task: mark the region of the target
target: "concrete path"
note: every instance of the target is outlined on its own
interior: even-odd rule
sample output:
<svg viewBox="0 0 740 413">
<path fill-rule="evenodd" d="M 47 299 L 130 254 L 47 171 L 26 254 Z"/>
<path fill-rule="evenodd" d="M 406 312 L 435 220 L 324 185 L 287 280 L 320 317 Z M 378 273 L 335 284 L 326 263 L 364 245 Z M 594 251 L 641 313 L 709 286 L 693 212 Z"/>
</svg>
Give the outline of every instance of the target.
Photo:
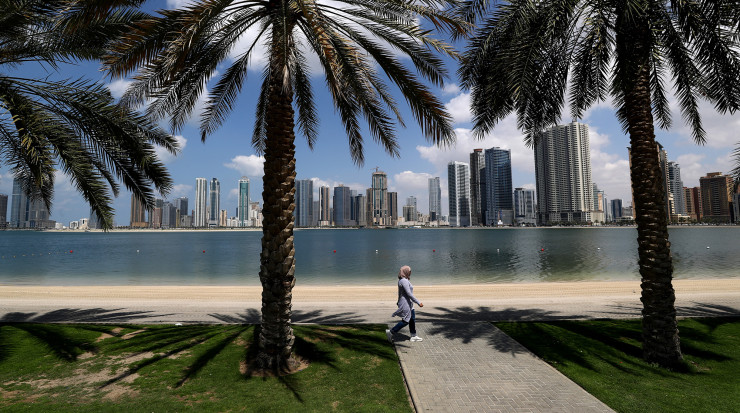
<svg viewBox="0 0 740 413">
<path fill-rule="evenodd" d="M 488 322 L 463 322 L 440 323 L 417 323 L 417 334 L 425 339 L 421 342 L 408 341 L 407 329 L 396 335 L 394 343 L 398 354 L 410 394 L 417 412 L 613 412 L 608 407 Z"/>
</svg>

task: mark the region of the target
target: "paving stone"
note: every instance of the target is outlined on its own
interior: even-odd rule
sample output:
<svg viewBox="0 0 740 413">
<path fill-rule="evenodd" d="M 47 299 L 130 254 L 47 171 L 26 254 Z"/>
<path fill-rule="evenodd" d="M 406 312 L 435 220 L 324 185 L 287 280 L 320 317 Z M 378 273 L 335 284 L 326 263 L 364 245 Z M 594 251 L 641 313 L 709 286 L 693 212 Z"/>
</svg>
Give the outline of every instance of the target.
<svg viewBox="0 0 740 413">
<path fill-rule="evenodd" d="M 486 322 L 417 322 L 417 332 L 425 341 L 413 342 L 402 339 L 394 343 L 404 372 L 411 397 L 417 411 L 432 412 L 612 412 L 610 408 L 588 393 L 491 324 Z"/>
</svg>

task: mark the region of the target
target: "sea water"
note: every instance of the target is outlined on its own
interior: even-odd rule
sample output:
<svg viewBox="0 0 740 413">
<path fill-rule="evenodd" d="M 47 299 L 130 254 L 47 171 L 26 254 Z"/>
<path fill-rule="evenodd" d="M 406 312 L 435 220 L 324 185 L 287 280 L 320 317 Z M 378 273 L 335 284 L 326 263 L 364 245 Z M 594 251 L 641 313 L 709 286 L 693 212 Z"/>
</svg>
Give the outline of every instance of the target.
<svg viewBox="0 0 740 413">
<path fill-rule="evenodd" d="M 421 285 L 596 280 L 638 280 L 636 228 L 620 228 L 444 229 L 300 229 L 295 232 L 297 282 L 303 285 L 385 285 L 393 282 L 401 265 L 411 265 L 415 283 Z M 155 232 L 68 232 L 0 231 L 0 285 L 259 285 L 259 257 L 262 233 L 258 231 L 172 231 Z M 676 227 L 669 230 L 676 279 L 731 278 L 740 276 L 740 227 Z"/>
</svg>

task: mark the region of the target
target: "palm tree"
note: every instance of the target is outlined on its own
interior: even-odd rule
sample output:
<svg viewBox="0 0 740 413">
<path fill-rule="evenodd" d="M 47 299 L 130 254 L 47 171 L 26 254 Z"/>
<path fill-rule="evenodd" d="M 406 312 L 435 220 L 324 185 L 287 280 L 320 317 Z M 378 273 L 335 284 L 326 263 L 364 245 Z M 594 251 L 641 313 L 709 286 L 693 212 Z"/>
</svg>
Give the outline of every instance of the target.
<svg viewBox="0 0 740 413">
<path fill-rule="evenodd" d="M 172 186 L 169 174 L 156 156 L 154 145 L 160 145 L 175 154 L 177 142 L 143 115 L 117 105 L 105 87 L 87 80 L 52 80 L 25 77 L 19 66 L 26 68 L 35 63 L 55 70 L 60 64 L 101 57 L 108 40 L 122 31 L 128 22 L 141 18 L 143 14 L 128 8 L 110 9 L 93 1 L 55 0 L 0 0 L 0 165 L 7 165 L 23 185 L 24 191 L 34 199 L 40 199 L 51 206 L 55 173 L 58 168 L 65 172 L 99 218 L 104 229 L 112 228 L 113 211 L 111 195 L 118 196 L 120 188 L 119 180 L 149 207 L 154 206 L 153 187 L 163 194 Z"/>
<path fill-rule="evenodd" d="M 739 9 L 736 1 L 580 0 L 507 1 L 469 0 L 459 8 L 459 13 L 469 21 L 483 20 L 465 52 L 460 74 L 465 87 L 470 87 L 476 134 L 485 135 L 500 120 L 512 112 L 516 112 L 519 127 L 526 133 L 526 143 L 533 145 L 542 129 L 558 123 L 567 93 L 572 117 L 577 119 L 595 102 L 611 96 L 617 109 L 617 117 L 630 137 L 631 157 L 631 177 L 637 221 L 639 265 L 642 280 L 643 352 L 645 360 L 669 367 L 682 363 L 672 283 L 673 268 L 667 229 L 667 220 L 654 133 L 654 116 L 662 129 L 671 125 L 666 85 L 670 78 L 684 119 L 691 126 L 694 140 L 700 144 L 706 139 L 698 108 L 698 99 L 709 99 L 719 112 L 736 111 L 740 105 Z"/>
<path fill-rule="evenodd" d="M 327 86 L 348 138 L 351 157 L 360 166 L 364 160 L 360 117 L 364 117 L 371 135 L 392 156 L 399 156 L 394 119 L 404 125 L 398 106 L 375 65 L 398 87 L 427 139 L 436 144 L 450 144 L 454 138 L 449 115 L 428 88 L 394 53 L 408 57 L 418 73 L 433 84 L 441 86 L 446 74 L 435 51 L 450 55 L 455 53 L 447 44 L 432 37 L 429 30 L 421 28 L 417 18 L 431 22 L 437 28 L 462 33 L 464 26 L 443 9 L 448 0 L 345 0 L 330 2 L 307 0 L 202 0 L 182 9 L 161 11 L 159 16 L 135 25 L 112 50 L 105 62 L 111 75 L 124 76 L 140 68 L 122 101 L 134 108 L 153 97 L 146 112 L 154 118 L 169 116 L 172 129 L 177 130 L 189 116 L 219 64 L 227 61 L 238 40 L 247 39 L 247 45 L 225 69 L 208 95 L 200 123 L 201 136 L 203 140 L 217 129 L 231 110 L 247 76 L 249 63 L 260 43 L 267 46 L 267 62 L 262 73 L 262 86 L 258 94 L 252 144 L 265 158 L 263 185 L 263 231 L 260 274 L 262 286 L 262 315 L 256 368 L 287 372 L 296 366 L 291 354 L 294 337 L 290 321 L 295 268 L 293 235 L 295 180 L 295 126 L 299 128 L 311 149 L 318 134 L 318 116 L 313 95 L 307 58 L 310 53 L 318 59 Z"/>
</svg>

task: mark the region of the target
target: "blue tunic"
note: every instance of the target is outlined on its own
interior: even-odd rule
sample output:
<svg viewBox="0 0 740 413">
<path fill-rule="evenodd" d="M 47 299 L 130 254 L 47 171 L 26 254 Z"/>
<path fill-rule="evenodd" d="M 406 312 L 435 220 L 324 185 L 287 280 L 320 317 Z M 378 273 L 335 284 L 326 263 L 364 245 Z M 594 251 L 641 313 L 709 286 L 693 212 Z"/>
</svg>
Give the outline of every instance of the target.
<svg viewBox="0 0 740 413">
<path fill-rule="evenodd" d="M 413 307 L 413 302 L 418 304 L 421 302 L 413 295 L 413 286 L 407 278 L 401 278 L 398 282 L 398 302 L 397 300 L 398 310 L 391 316 L 400 316 L 405 322 L 409 322 L 411 318 L 411 311 Z"/>
</svg>

